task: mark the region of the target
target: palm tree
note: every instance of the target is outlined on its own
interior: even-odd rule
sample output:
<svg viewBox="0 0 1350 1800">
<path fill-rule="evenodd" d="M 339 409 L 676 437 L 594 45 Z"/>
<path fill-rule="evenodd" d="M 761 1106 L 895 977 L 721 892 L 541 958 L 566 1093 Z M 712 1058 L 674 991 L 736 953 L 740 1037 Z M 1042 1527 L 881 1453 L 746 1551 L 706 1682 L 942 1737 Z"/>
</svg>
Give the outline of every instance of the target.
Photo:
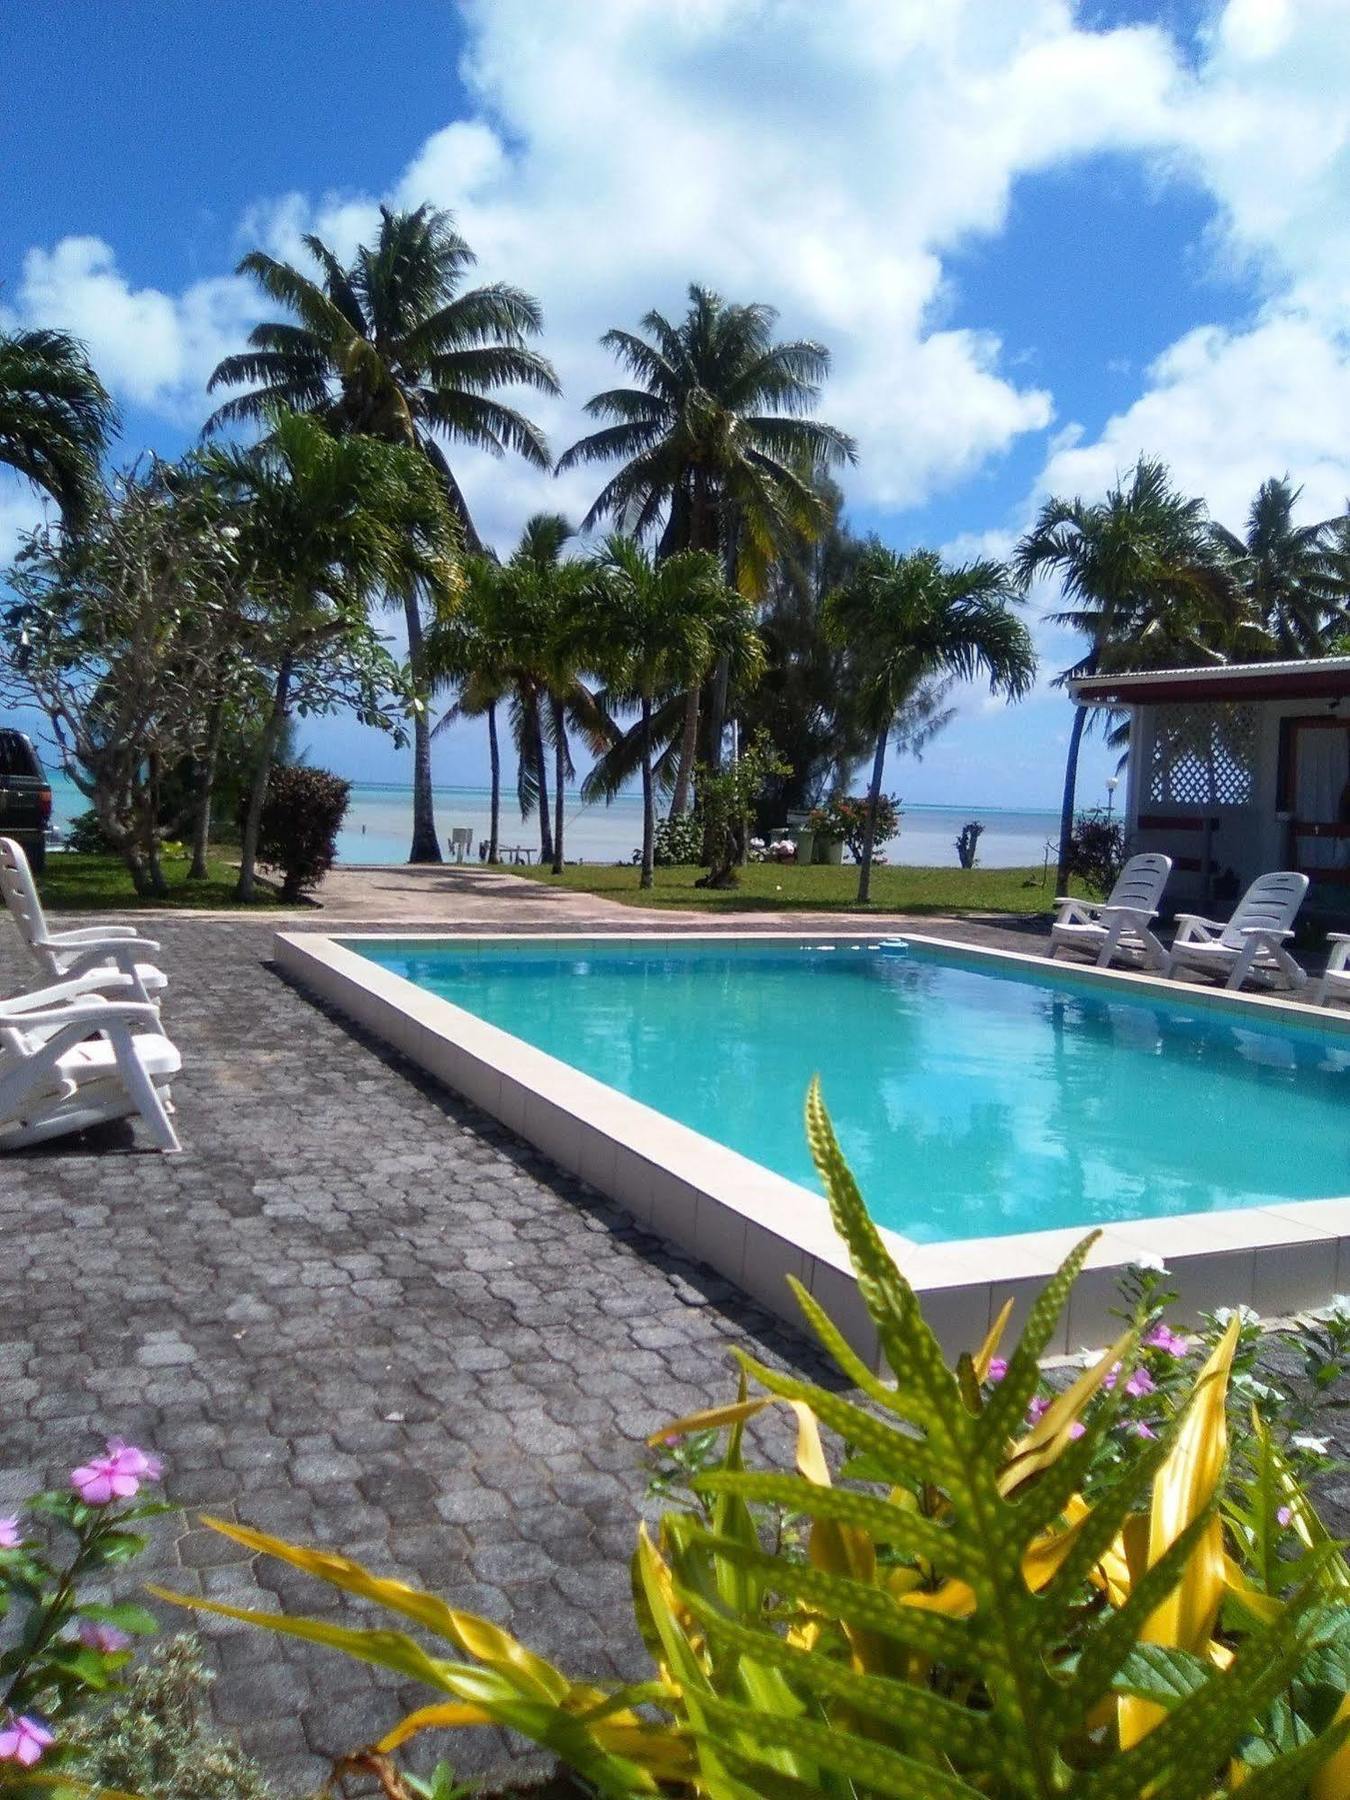
<svg viewBox="0 0 1350 1800">
<path fill-rule="evenodd" d="M 1048 615 L 1052 622 L 1079 632 L 1089 641 L 1083 657 L 1056 677 L 1056 686 L 1106 669 L 1177 666 L 1250 652 L 1253 633 L 1212 537 L 1202 500 L 1184 497 L 1175 487 L 1164 463 L 1142 457 L 1126 482 L 1118 481 L 1101 502 L 1049 498 L 1015 550 L 1013 569 L 1024 587 L 1042 573 L 1059 577 L 1066 604 Z M 1087 712 L 1076 706 L 1068 745 L 1061 815 L 1058 885 L 1065 892 L 1075 807 L 1077 767 Z"/>
<path fill-rule="evenodd" d="M 568 521 L 560 514 L 538 513 L 527 521 L 519 544 L 504 572 L 511 608 L 508 648 L 521 698 L 521 714 L 534 755 L 535 780 L 541 823 L 541 858 L 562 874 L 565 856 L 565 784 L 575 776 L 568 740 L 568 723 L 581 727 L 594 750 L 607 742 L 607 721 L 581 674 L 589 644 L 579 625 L 581 605 L 594 576 L 587 559 L 564 559 L 563 552 L 573 533 Z M 543 747 L 546 737 L 552 745 L 554 816 L 550 831 L 548 817 L 548 787 Z"/>
<path fill-rule="evenodd" d="M 458 698 L 432 729 L 435 737 L 460 718 L 483 717 L 487 724 L 490 770 L 490 815 L 487 860 L 491 865 L 499 861 L 501 773 L 498 710 L 512 693 L 511 633 L 509 593 L 499 561 L 488 553 L 462 558 L 459 603 L 431 622 L 424 648 L 426 677 L 432 689 L 442 685 L 458 688 Z"/>
<path fill-rule="evenodd" d="M 752 680 L 762 668 L 763 654 L 750 603 L 724 581 L 716 557 L 709 551 L 677 551 L 656 562 L 632 539 L 616 534 L 607 540 L 579 620 L 588 658 L 609 682 L 608 699 L 637 707 L 643 803 L 643 834 L 640 887 L 653 886 L 655 813 L 653 712 L 658 702 L 697 686 L 724 657 L 739 679 Z"/>
<path fill-rule="evenodd" d="M 588 414 L 606 425 L 571 446 L 558 461 L 559 472 L 581 465 L 621 461 L 583 520 L 583 531 L 609 517 L 640 538 L 660 531 L 659 555 L 693 549 L 716 553 L 729 583 L 754 594 L 774 550 L 788 534 L 818 532 L 827 513 L 811 477 L 818 471 L 856 458 L 849 436 L 805 414 L 817 399 L 829 366 L 829 352 L 814 340 L 773 341 L 777 312 L 764 304 L 731 304 L 710 290 L 692 284 L 687 315 L 678 325 L 654 309 L 641 320 L 641 335 L 615 328 L 600 339 L 633 378 L 636 385 L 600 392 L 587 403 Z M 699 725 L 699 692 L 690 690 L 672 811 L 685 812 Z M 715 686 L 707 736 L 709 762 L 719 764 L 727 675 L 722 668 Z"/>
<path fill-rule="evenodd" d="M 114 406 L 81 346 L 74 338 L 56 330 L 32 330 L 13 333 L 0 332 L 0 460 L 57 501 L 65 524 L 77 527 L 89 514 L 98 487 L 101 457 L 118 420 Z"/>
<path fill-rule="evenodd" d="M 357 690 L 372 687 L 387 660 L 370 631 L 367 604 L 384 590 L 422 588 L 444 594 L 454 586 L 455 526 L 442 489 L 424 458 L 409 448 L 360 434 L 339 439 L 311 416 L 278 409 L 262 442 L 251 449 L 219 448 L 205 452 L 200 465 L 235 505 L 240 561 L 253 572 L 247 587 L 260 612 L 257 623 L 260 657 L 274 667 L 272 694 L 243 826 L 238 898 L 251 899 L 259 828 L 268 775 L 295 696 L 314 664 L 338 657 L 342 671 L 336 681 L 313 675 L 309 704 L 330 704 L 329 696 L 351 678 Z"/>
<path fill-rule="evenodd" d="M 923 550 L 901 555 L 876 543 L 847 582 L 827 602 L 830 630 L 858 659 L 863 701 L 875 736 L 858 894 L 859 904 L 868 902 L 876 819 L 888 743 L 899 720 L 936 711 L 933 683 L 944 677 L 971 679 L 985 673 L 992 691 L 1014 700 L 1029 690 L 1035 675 L 1036 657 L 1029 631 L 1009 606 L 1018 598 L 1017 583 L 1004 564 L 985 559 L 947 569 L 936 554 Z"/>
<path fill-rule="evenodd" d="M 441 447 L 441 439 L 501 454 L 513 450 L 540 469 L 549 466 L 547 444 L 532 421 L 497 397 L 500 390 L 523 384 L 554 395 L 560 390 L 552 366 L 527 343 L 543 326 L 538 302 L 515 287 L 497 283 L 464 290 L 464 276 L 476 259 L 448 214 L 424 206 L 409 212 L 382 211 L 377 243 L 359 248 L 349 268 L 315 235 L 303 239 L 321 274 L 318 281 L 261 251 L 252 251 L 237 265 L 294 318 L 261 323 L 251 332 L 248 352 L 223 359 L 210 378 L 209 389 L 247 387 L 223 403 L 206 423 L 208 433 L 228 423 L 262 420 L 274 403 L 319 414 L 335 431 L 364 433 L 417 448 L 437 472 L 461 521 L 467 546 L 479 548 L 467 503 Z M 414 815 L 411 862 L 441 861 L 433 813 L 429 724 L 421 711 L 414 717 Z M 416 594 L 403 595 L 413 685 L 423 689 L 423 618 Z"/>
<path fill-rule="evenodd" d="M 1212 539 L 1258 624 L 1269 636 L 1272 654 L 1289 658 L 1324 655 L 1350 622 L 1350 577 L 1336 543 L 1340 518 L 1299 526 L 1294 523 L 1294 512 L 1302 490 L 1294 488 L 1287 476 L 1265 480 L 1251 504 L 1244 537 L 1215 524 L 1210 527 Z"/>
</svg>

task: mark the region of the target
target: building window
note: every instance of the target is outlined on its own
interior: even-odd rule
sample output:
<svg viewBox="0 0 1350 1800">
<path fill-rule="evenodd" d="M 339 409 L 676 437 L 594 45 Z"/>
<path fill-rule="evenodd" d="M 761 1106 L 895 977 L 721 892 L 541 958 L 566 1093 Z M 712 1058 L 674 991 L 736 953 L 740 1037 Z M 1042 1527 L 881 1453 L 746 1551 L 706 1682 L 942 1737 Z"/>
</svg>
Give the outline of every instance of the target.
<svg viewBox="0 0 1350 1800">
<path fill-rule="evenodd" d="M 1245 806 L 1253 800 L 1258 711 L 1243 703 L 1179 704 L 1156 707 L 1147 784 L 1148 805 L 1204 808 Z"/>
</svg>

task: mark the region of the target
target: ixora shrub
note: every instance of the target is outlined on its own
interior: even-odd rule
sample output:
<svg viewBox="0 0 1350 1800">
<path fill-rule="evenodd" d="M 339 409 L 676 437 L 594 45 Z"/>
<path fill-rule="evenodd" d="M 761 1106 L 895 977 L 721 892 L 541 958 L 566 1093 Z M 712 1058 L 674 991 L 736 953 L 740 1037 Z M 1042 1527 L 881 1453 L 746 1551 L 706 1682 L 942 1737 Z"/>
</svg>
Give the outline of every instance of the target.
<svg viewBox="0 0 1350 1800">
<path fill-rule="evenodd" d="M 336 855 L 336 840 L 348 807 L 351 784 L 330 772 L 303 766 L 274 767 L 269 776 L 258 839 L 258 862 L 283 872 L 282 898 L 292 902 L 317 884 L 331 867 Z"/>
<path fill-rule="evenodd" d="M 690 1500 L 668 1506 L 656 1535 L 639 1530 L 633 1573 L 638 1623 L 654 1662 L 650 1680 L 623 1688 L 576 1681 L 492 1624 L 338 1555 L 214 1520 L 215 1530 L 377 1605 L 422 1635 L 250 1612 L 164 1595 L 343 1651 L 427 1687 L 431 1698 L 366 1754 L 387 1759 L 418 1732 L 476 1724 L 511 1726 L 551 1751 L 602 1795 L 682 1794 L 716 1800 L 872 1800 L 1296 1800 L 1342 1800 L 1350 1791 L 1350 1571 L 1305 1498 L 1296 1466 L 1261 1413 L 1244 1317 L 1228 1318 L 1196 1364 L 1192 1346 L 1158 1319 L 1158 1284 L 1144 1277 L 1117 1340 L 1058 1390 L 1045 1384 L 1039 1362 L 1093 1239 L 1084 1239 L 1034 1303 L 1017 1344 L 1003 1348 L 1007 1310 L 980 1345 L 950 1366 L 867 1213 L 814 1089 L 807 1106 L 810 1143 L 890 1372 L 883 1380 L 855 1354 L 812 1296 L 794 1283 L 807 1321 L 856 1394 L 835 1391 L 769 1368 L 740 1352 L 740 1393 L 728 1406 L 677 1422 L 658 1437 Z M 750 1465 L 742 1433 L 750 1417 L 780 1406 L 795 1426 L 795 1467 Z M 1255 1403 L 1244 1416 L 1240 1453 L 1230 1454 L 1230 1407 L 1244 1378 Z M 1337 1323 L 1307 1355 L 1309 1369 L 1337 1362 L 1347 1335 Z"/>
<path fill-rule="evenodd" d="M 118 1439 L 109 1440 L 103 1453 L 72 1471 L 69 1490 L 36 1493 L 17 1514 L 0 1518 L 0 1771 L 0 1788 L 29 1781 L 39 1764 L 43 1779 L 77 1761 L 65 1727 L 68 1721 L 117 1687 L 131 1656 L 134 1635 L 155 1632 L 155 1619 L 139 1605 L 105 1605 L 86 1596 L 113 1569 L 144 1549 L 147 1539 L 131 1526 L 167 1509 L 162 1502 L 141 1497 L 145 1485 L 159 1480 L 159 1460 Z"/>
<path fill-rule="evenodd" d="M 855 862 L 861 861 L 866 829 L 867 797 L 838 795 L 810 812 L 808 823 L 818 838 L 843 842 Z M 881 794 L 878 799 L 874 849 L 892 840 L 900 833 L 902 816 L 899 797 Z"/>
</svg>

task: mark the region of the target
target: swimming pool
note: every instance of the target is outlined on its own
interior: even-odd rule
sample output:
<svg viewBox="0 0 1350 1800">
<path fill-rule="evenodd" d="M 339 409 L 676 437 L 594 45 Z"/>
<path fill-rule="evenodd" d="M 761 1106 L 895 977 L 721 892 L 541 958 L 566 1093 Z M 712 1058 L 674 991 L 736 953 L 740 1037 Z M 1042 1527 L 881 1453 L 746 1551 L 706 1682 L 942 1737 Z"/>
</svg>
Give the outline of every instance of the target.
<svg viewBox="0 0 1350 1800">
<path fill-rule="evenodd" d="M 842 1144 L 878 1222 L 911 1241 L 935 1243 L 1130 1220 L 1256 1208 L 1350 1194 L 1350 1037 L 1329 1021 L 1214 1003 L 1204 996 L 915 940 L 900 954 L 860 942 L 657 940 L 410 940 L 359 938 L 348 946 L 365 959 L 802 1186 L 817 1188 L 802 1134 L 802 1102 L 810 1076 L 818 1072 Z"/>
</svg>

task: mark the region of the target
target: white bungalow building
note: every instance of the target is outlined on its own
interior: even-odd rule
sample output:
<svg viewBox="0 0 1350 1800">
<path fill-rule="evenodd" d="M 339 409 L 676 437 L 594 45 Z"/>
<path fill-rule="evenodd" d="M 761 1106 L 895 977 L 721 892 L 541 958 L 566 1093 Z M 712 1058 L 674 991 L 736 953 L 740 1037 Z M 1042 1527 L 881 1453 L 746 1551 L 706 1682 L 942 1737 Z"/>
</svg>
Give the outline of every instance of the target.
<svg viewBox="0 0 1350 1800">
<path fill-rule="evenodd" d="M 1175 859 L 1169 902 L 1219 908 L 1259 873 L 1282 868 L 1302 869 L 1313 881 L 1308 903 L 1322 913 L 1350 913 L 1350 655 L 1292 662 L 1213 666 L 1089 677 L 1071 684 L 1075 704 L 1129 711 L 1130 737 L 1125 819 L 1129 851 L 1162 851 Z"/>
</svg>

